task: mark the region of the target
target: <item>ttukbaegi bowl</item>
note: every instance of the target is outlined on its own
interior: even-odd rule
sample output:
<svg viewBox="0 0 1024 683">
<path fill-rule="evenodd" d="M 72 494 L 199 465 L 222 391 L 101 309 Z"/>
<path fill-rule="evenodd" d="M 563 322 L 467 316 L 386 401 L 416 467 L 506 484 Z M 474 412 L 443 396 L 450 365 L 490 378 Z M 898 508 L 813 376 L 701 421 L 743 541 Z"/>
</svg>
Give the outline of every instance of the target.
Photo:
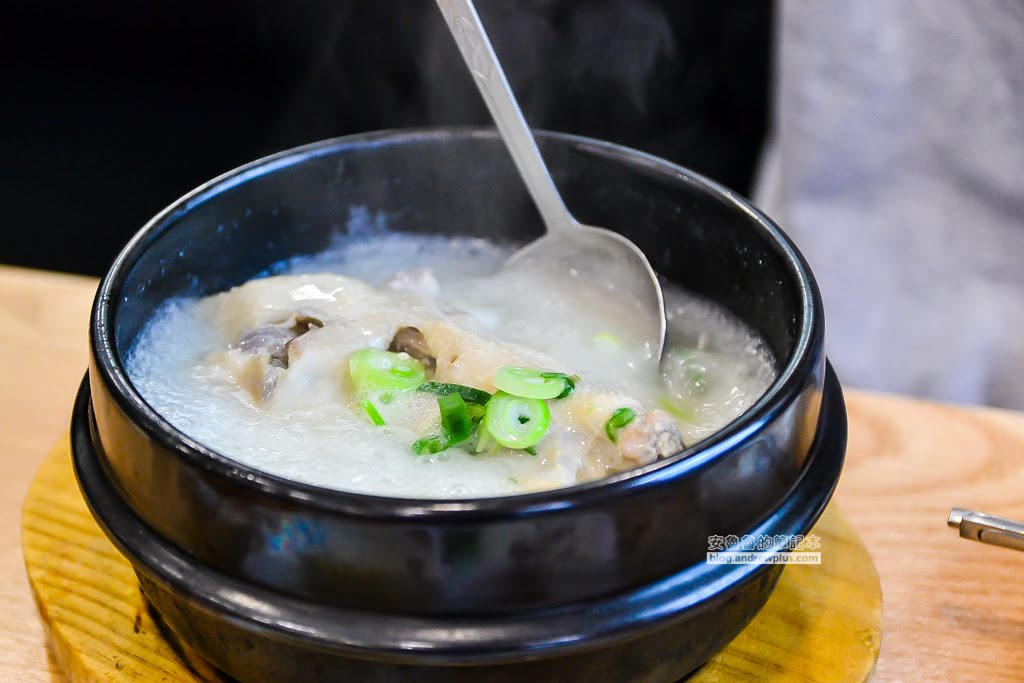
<svg viewBox="0 0 1024 683">
<path fill-rule="evenodd" d="M 94 517 L 134 566 L 146 595 L 169 628 L 219 669 L 242 681 L 674 680 L 704 662 L 738 633 L 764 604 L 782 570 L 778 566 L 709 564 L 709 535 L 794 535 L 807 533 L 827 503 L 841 472 L 847 423 L 840 386 L 824 360 L 821 299 L 807 265 L 780 229 L 738 195 L 691 171 L 630 149 L 580 137 L 540 133 L 539 144 L 570 209 L 581 221 L 618 230 L 637 243 L 663 277 L 729 309 L 761 333 L 779 360 L 779 377 L 755 406 L 721 431 L 672 458 L 591 483 L 541 493 L 474 500 L 398 499 L 335 491 L 269 475 L 233 461 L 186 436 L 146 404 L 125 373 L 124 360 L 150 315 L 168 298 L 206 295 L 238 285 L 287 258 L 322 251 L 340 234 L 371 236 L 388 231 L 472 236 L 525 242 L 541 234 L 540 221 L 498 136 L 486 130 L 442 129 L 383 132 L 325 141 L 262 159 L 212 180 L 161 212 L 129 242 L 101 283 L 92 315 L 90 368 L 74 410 L 72 428 L 75 471 Z"/>
</svg>

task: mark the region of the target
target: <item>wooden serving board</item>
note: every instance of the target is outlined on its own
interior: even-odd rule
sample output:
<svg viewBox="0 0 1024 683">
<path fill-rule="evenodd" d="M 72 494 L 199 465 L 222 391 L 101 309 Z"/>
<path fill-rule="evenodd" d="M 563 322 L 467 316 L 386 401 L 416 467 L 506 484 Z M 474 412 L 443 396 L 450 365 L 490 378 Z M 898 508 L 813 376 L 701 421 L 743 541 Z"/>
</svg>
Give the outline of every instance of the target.
<svg viewBox="0 0 1024 683">
<path fill-rule="evenodd" d="M 75 481 L 67 439 L 54 448 L 35 476 L 23 507 L 22 542 L 29 580 L 56 660 L 73 683 L 148 681 L 183 683 L 220 680 L 202 661 L 180 648 L 171 647 L 146 606 L 131 566 L 108 541 L 90 515 Z M 882 603 L 879 579 L 868 551 L 834 504 L 828 509 L 813 531 L 820 539 L 822 564 L 787 566 L 769 602 L 746 630 L 687 681 L 694 683 L 737 681 L 863 681 L 871 677 L 881 641 Z"/>
</svg>

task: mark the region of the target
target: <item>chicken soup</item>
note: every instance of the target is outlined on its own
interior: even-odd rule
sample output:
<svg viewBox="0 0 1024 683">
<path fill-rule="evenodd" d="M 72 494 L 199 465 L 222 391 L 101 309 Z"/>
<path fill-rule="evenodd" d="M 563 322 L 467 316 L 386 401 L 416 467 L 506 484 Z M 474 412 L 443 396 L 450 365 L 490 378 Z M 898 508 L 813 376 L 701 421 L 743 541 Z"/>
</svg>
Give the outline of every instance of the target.
<svg viewBox="0 0 1024 683">
<path fill-rule="evenodd" d="M 267 274 L 227 291 L 200 299 L 170 301 L 156 312 L 127 358 L 129 376 L 146 401 L 178 429 L 229 458 L 264 472 L 326 488 L 404 498 L 468 498 L 520 494 L 590 481 L 670 457 L 725 426 L 758 400 L 776 376 L 775 358 L 759 336 L 726 310 L 666 284 L 669 334 L 663 359 L 652 356 L 650 340 L 635 338 L 634 310 L 573 272 L 554 274 L 525 267 L 502 268 L 512 249 L 475 239 L 394 234 L 342 243 L 326 253 L 280 264 Z"/>
</svg>

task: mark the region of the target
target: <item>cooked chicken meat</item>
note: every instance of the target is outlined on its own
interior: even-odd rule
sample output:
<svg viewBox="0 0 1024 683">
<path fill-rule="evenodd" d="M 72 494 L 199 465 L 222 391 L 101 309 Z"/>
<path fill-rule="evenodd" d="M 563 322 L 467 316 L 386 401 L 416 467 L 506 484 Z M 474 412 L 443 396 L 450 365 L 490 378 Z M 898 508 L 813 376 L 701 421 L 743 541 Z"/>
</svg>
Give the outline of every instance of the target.
<svg viewBox="0 0 1024 683">
<path fill-rule="evenodd" d="M 323 322 L 315 316 L 298 310 L 283 322 L 264 326 L 252 331 L 239 340 L 233 347 L 247 353 L 258 355 L 265 354 L 269 356 L 268 364 L 272 366 L 287 369 L 289 362 L 289 346 L 296 339 L 312 329 L 323 327 Z"/>
<path fill-rule="evenodd" d="M 619 450 L 624 460 L 628 461 L 630 466 L 645 465 L 655 461 L 678 453 L 684 449 L 685 445 L 675 420 L 668 414 L 661 410 L 655 409 L 638 417 L 622 429 L 618 437 Z"/>
<path fill-rule="evenodd" d="M 460 327 L 439 310 L 426 306 L 405 307 L 404 294 L 368 288 L 365 284 L 347 278 L 319 276 L 317 283 L 280 282 L 300 294 L 271 298 L 280 318 L 290 299 L 296 307 L 283 321 L 258 325 L 225 350 L 207 357 L 207 372 L 222 375 L 249 392 L 257 402 L 276 409 L 284 408 L 290 394 L 294 402 L 298 386 L 309 389 L 311 375 L 330 376 L 337 386 L 337 392 L 315 393 L 322 400 L 343 401 L 359 417 L 366 392 L 341 380 L 346 359 L 363 348 L 380 348 L 388 337 L 387 350 L 421 365 L 424 379 L 497 393 L 496 375 L 502 367 L 531 368 L 573 377 L 574 371 L 547 354 L 525 346 L 491 339 Z M 551 422 L 542 440 L 532 449 L 566 477 L 582 482 L 650 462 L 682 450 L 682 438 L 671 417 L 662 411 L 643 412 L 641 402 L 620 392 L 598 387 L 582 376 L 569 397 L 548 403 Z M 372 408 L 381 421 L 428 433 L 437 430 L 438 409 L 432 396 L 397 397 L 389 391 L 387 402 Z M 246 306 L 254 298 L 250 289 L 272 287 L 275 277 L 247 284 L 212 299 L 227 321 L 251 319 L 234 308 Z M 608 438 L 605 425 L 615 410 L 628 406 L 638 416 L 615 442 Z M 345 329 L 362 330 L 362 334 L 345 334 Z M 309 308 L 311 296 L 317 308 Z"/>
</svg>

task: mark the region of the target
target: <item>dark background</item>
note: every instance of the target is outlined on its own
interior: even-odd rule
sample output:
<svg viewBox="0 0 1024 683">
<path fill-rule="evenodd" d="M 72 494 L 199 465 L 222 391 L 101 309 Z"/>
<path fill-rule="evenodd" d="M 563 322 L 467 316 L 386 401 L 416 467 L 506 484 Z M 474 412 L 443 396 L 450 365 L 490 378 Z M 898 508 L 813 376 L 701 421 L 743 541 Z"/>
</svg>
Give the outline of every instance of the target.
<svg viewBox="0 0 1024 683">
<path fill-rule="evenodd" d="M 193 1 L 169 3 L 41 3 L 18 0 L 7 8 L 0 48 L 3 92 L 0 98 L 0 204 L 3 208 L 0 262 L 100 275 L 124 242 L 158 210 L 203 181 L 267 153 L 332 136 L 391 127 L 487 123 L 485 109 L 432 2 L 428 0 Z M 693 168 L 747 193 L 765 130 L 772 8 L 765 0 L 710 3 L 703 0 L 478 0 L 479 9 L 531 125 L 593 136 L 643 149 Z"/>
</svg>

